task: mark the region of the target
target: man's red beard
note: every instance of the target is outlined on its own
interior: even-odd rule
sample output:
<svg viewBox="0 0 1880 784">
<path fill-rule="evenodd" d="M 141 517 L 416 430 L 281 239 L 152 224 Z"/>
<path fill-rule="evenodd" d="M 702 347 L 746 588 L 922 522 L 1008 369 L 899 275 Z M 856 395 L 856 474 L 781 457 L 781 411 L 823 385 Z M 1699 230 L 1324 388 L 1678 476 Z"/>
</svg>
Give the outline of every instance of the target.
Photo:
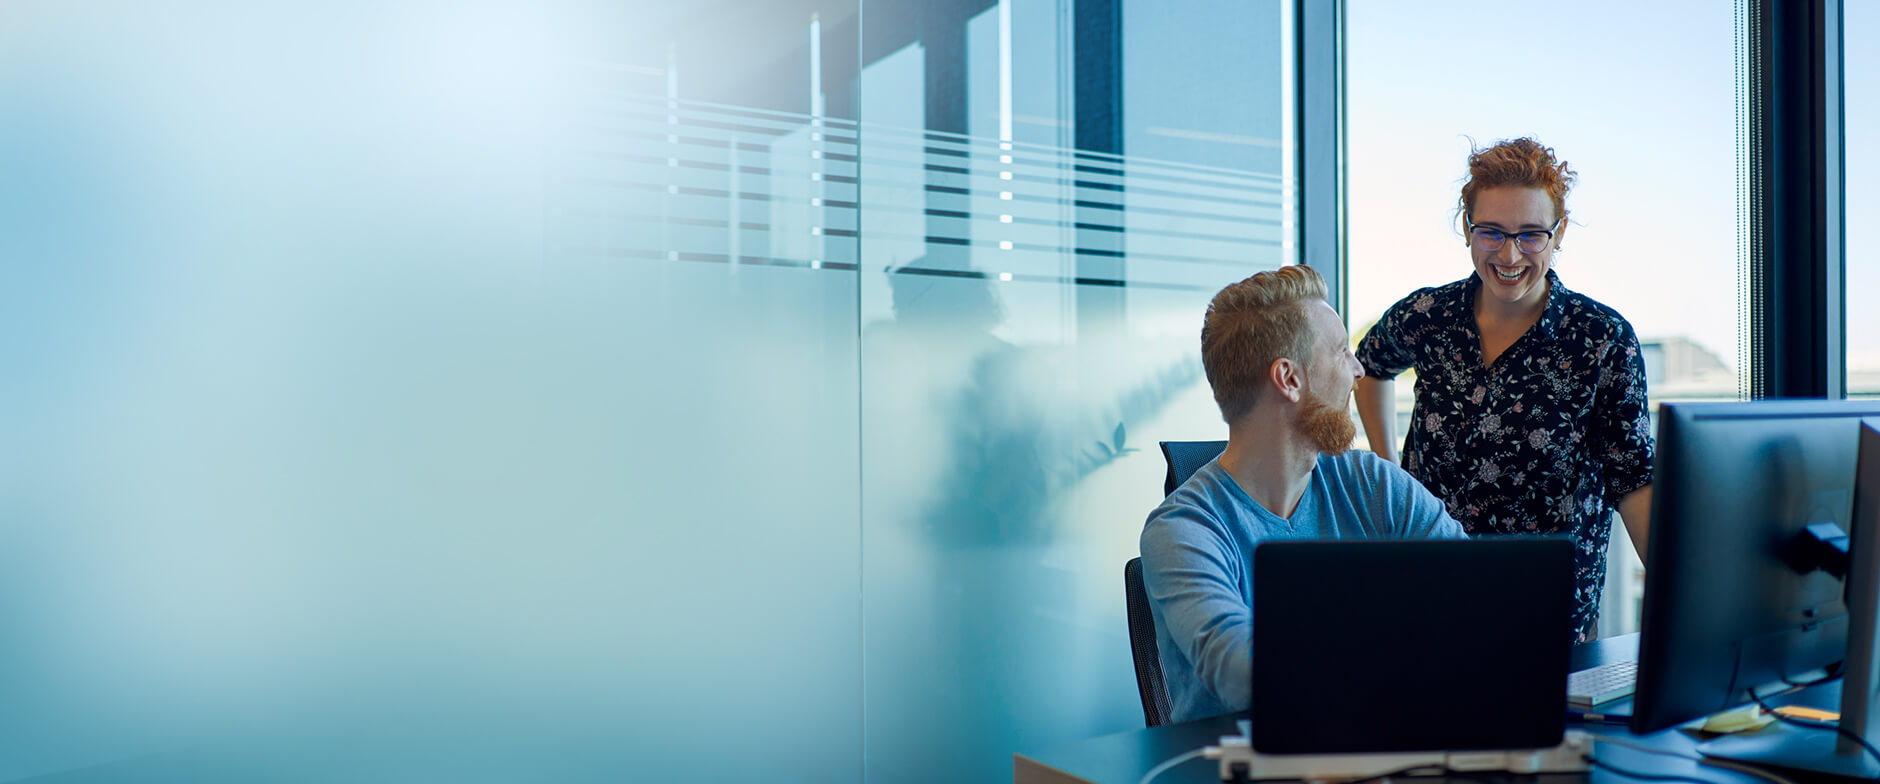
<svg viewBox="0 0 1880 784">
<path fill-rule="evenodd" d="M 1347 450 L 1356 435 L 1356 425 L 1351 421 L 1346 408 L 1332 406 L 1323 402 L 1307 391 L 1302 402 L 1300 426 L 1306 436 L 1322 453 L 1335 456 Z"/>
</svg>

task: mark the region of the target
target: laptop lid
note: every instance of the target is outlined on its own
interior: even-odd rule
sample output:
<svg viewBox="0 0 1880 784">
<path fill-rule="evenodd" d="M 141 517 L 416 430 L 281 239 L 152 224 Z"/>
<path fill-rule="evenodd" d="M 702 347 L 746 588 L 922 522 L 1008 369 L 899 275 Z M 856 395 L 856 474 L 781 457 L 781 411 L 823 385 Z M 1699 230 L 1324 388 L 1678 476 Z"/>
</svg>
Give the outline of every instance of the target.
<svg viewBox="0 0 1880 784">
<path fill-rule="evenodd" d="M 1509 537 L 1472 540 L 1278 541 L 1260 543 L 1253 553 L 1252 746 L 1262 753 L 1324 753 L 1539 748 L 1557 745 L 1564 733 L 1573 579 L 1573 544 L 1563 537 Z"/>
</svg>

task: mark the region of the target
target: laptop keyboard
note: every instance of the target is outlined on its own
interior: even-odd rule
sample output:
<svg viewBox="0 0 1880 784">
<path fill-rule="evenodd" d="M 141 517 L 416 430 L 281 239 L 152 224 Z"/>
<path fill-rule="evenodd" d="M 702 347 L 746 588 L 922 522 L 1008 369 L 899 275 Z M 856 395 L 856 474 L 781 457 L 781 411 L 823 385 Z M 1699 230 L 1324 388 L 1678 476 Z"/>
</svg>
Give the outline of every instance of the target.
<svg viewBox="0 0 1880 784">
<path fill-rule="evenodd" d="M 1589 669 L 1571 673 L 1567 679 L 1568 705 L 1578 708 L 1586 708 L 1632 695 L 1634 691 L 1637 673 L 1637 661 L 1620 661 L 1597 666 Z"/>
</svg>

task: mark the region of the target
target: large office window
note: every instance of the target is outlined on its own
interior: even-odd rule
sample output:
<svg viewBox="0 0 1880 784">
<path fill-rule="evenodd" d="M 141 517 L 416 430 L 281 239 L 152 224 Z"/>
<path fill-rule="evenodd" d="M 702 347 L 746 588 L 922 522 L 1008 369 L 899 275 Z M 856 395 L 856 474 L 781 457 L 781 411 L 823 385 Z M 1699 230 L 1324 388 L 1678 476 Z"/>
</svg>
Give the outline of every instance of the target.
<svg viewBox="0 0 1880 784">
<path fill-rule="evenodd" d="M 1880 251 L 1867 235 L 1872 227 L 1880 226 L 1880 51 L 1868 44 L 1880 35 L 1880 4 L 1855 1 L 1845 3 L 1843 24 L 1844 86 L 1843 96 L 1845 183 L 1845 262 L 1844 273 L 1846 304 L 1846 389 L 1849 397 L 1880 397 L 1880 307 L 1874 307 L 1874 297 L 1880 294 Z"/>
<path fill-rule="evenodd" d="M 1563 284 L 1613 308 L 1630 321 L 1642 340 L 1652 401 L 1735 399 L 1739 391 L 1738 222 L 1734 13 L 1730 0 L 1687 0 L 1675 3 L 1594 2 L 1562 7 L 1484 1 L 1445 3 L 1438 14 L 1423 6 L 1374 0 L 1349 0 L 1347 25 L 1349 132 L 1349 320 L 1356 340 L 1391 304 L 1419 287 L 1442 285 L 1474 274 L 1454 213 L 1470 147 L 1529 135 L 1554 148 L 1580 175 L 1567 205 L 1571 215 L 1566 241 L 1554 264 Z M 1640 571 L 1625 536 L 1615 535 L 1603 625 L 1607 634 L 1634 630 Z M 1414 383 L 1406 376 L 1398 382 L 1398 435 L 1407 431 Z"/>
</svg>

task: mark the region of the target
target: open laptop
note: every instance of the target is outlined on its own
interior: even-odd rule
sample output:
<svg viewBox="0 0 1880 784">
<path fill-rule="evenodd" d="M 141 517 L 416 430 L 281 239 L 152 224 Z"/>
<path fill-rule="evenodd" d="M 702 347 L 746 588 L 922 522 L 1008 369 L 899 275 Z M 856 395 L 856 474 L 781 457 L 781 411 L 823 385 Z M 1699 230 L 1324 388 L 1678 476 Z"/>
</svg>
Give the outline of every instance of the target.
<svg viewBox="0 0 1880 784">
<path fill-rule="evenodd" d="M 1573 544 L 1563 537 L 1511 537 L 1469 540 L 1276 541 L 1259 544 L 1253 553 L 1252 746 L 1263 754 L 1325 754 L 1367 752 L 1541 748 L 1559 744 L 1564 734 L 1573 582 Z"/>
</svg>

